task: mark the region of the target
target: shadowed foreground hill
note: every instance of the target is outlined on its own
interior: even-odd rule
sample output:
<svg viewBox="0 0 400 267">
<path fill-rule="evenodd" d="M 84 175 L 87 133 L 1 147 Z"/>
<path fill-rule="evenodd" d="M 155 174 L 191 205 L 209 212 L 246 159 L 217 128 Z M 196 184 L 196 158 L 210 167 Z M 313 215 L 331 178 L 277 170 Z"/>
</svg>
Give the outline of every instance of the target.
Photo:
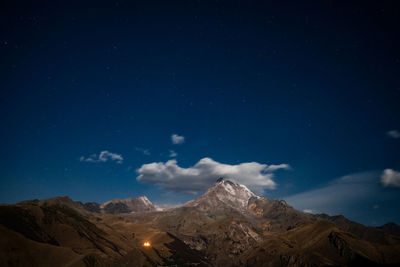
<svg viewBox="0 0 400 267">
<path fill-rule="evenodd" d="M 172 235 L 143 224 L 134 224 L 120 217 L 106 214 L 93 214 L 82 209 L 80 205 L 65 197 L 40 201 L 36 200 L 23 202 L 16 205 L 0 205 L 0 232 L 1 236 L 0 247 L 0 266 L 150 266 L 183 263 L 195 263 L 201 266 L 207 266 L 207 263 L 198 252 L 194 251 Z M 149 249 L 141 246 L 145 240 L 151 240 L 152 245 Z"/>
<path fill-rule="evenodd" d="M 318 221 L 294 229 L 281 234 L 271 236 L 258 244 L 254 249 L 244 253 L 241 257 L 241 261 L 244 265 L 251 266 L 377 266 L 394 265 L 400 262 L 400 244 L 394 245 L 384 245 L 366 241 L 355 236 L 336 227 L 332 223 L 325 221 Z"/>
</svg>

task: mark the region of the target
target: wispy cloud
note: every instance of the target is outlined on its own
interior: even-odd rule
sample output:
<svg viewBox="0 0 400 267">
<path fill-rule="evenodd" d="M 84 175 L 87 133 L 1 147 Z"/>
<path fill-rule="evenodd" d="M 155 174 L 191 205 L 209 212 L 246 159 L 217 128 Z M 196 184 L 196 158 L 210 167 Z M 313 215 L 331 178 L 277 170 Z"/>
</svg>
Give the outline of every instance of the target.
<svg viewBox="0 0 400 267">
<path fill-rule="evenodd" d="M 141 147 L 135 147 L 135 150 L 142 153 L 143 154 L 147 156 L 151 155 L 150 151 L 148 150 L 150 149 L 139 148 Z"/>
<path fill-rule="evenodd" d="M 106 150 L 103 151 L 102 150 L 98 156 L 96 155 L 98 154 L 93 154 L 86 158 L 83 156 L 80 157 L 80 161 L 83 162 L 90 162 L 95 163 L 100 162 L 115 161 L 120 164 L 122 164 L 123 160 L 123 159 L 122 155 L 114 153 L 112 153 Z"/>
<path fill-rule="evenodd" d="M 381 177 L 381 182 L 383 186 L 388 187 L 400 187 L 400 172 L 396 171 L 392 169 L 385 169 L 382 174 Z"/>
<path fill-rule="evenodd" d="M 178 154 L 173 150 L 169 150 L 170 154 L 169 153 L 169 157 L 176 157 Z"/>
<path fill-rule="evenodd" d="M 277 186 L 273 180 L 274 176 L 273 172 L 279 169 L 289 169 L 289 164 L 271 165 L 262 164 L 255 162 L 241 163 L 236 165 L 224 164 L 215 161 L 210 158 L 203 158 L 193 166 L 188 168 L 179 167 L 176 160 L 170 160 L 166 162 L 156 162 L 143 165 L 137 170 L 138 174 L 137 181 L 144 183 L 155 184 L 172 191 L 188 193 L 195 193 L 206 189 L 214 183 L 221 176 L 236 182 L 243 184 L 247 186 L 256 193 L 262 194 L 265 189 L 273 189 Z"/>
<path fill-rule="evenodd" d="M 336 179 L 331 182 L 317 188 L 285 197 L 284 198 L 290 205 L 299 210 L 308 211 L 315 213 L 326 213 L 330 215 L 343 215 L 350 219 L 369 225 L 378 225 L 383 224 L 389 221 L 399 221 L 398 211 L 399 190 L 382 186 L 380 180 L 382 175 L 382 171 L 370 171 L 365 172 L 356 173 Z"/>
<path fill-rule="evenodd" d="M 395 139 L 400 138 L 400 131 L 396 130 L 391 130 L 387 132 L 387 136 Z"/>
<path fill-rule="evenodd" d="M 281 164 L 277 165 L 271 164 L 273 165 L 269 165 L 266 169 L 266 171 L 271 172 L 281 169 L 285 169 L 287 170 L 291 169 L 290 165 L 288 164 Z"/>
<path fill-rule="evenodd" d="M 310 210 L 315 213 L 342 214 L 350 207 L 359 204 L 359 203 L 376 195 L 379 188 L 379 172 L 366 172 L 364 173 L 360 173 L 344 176 L 329 183 L 324 186 L 290 196 L 284 198 L 289 204 L 300 210 Z"/>
<path fill-rule="evenodd" d="M 185 138 L 186 137 L 182 136 L 176 134 L 172 134 L 171 136 L 171 140 L 173 144 L 182 144 L 185 142 Z"/>
</svg>

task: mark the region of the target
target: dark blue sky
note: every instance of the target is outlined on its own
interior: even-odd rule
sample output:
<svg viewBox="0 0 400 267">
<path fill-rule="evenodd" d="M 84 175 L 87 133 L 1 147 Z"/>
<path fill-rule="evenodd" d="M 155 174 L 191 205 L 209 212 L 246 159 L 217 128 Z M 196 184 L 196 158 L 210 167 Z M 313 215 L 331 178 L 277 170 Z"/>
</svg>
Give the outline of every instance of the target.
<svg viewBox="0 0 400 267">
<path fill-rule="evenodd" d="M 0 182 L 0 202 L 11 203 L 27 199 L 67 195 L 75 200 L 97 201 L 146 195 L 155 203 L 179 203 L 194 197 L 167 190 L 155 185 L 138 183 L 136 171 L 142 164 L 167 161 L 171 150 L 177 152 L 177 165 L 188 168 L 207 156 L 220 163 L 235 164 L 252 161 L 264 164 L 290 164 L 291 170 L 277 170 L 273 179 L 277 185 L 275 190 L 266 190 L 264 195 L 273 198 L 284 198 L 325 187 L 345 175 L 375 172 L 377 193 L 365 196 L 365 210 L 372 205 L 381 212 L 379 221 L 374 221 L 376 214 L 366 212 L 355 217 L 351 210 L 343 210 L 344 215 L 367 224 L 373 224 L 400 220 L 395 203 L 400 200 L 400 189 L 395 186 L 382 187 L 378 181 L 384 169 L 400 170 L 400 139 L 389 136 L 387 131 L 400 131 L 400 29 L 400 7 L 393 2 L 374 1 L 355 4 L 326 1 L 316 4 L 272 4 L 250 1 L 169 1 L 138 3 L 133 4 L 128 1 L 102 2 L 98 7 L 60 3 L 50 3 L 41 6 L 36 3 L 4 1 L 1 5 L 0 59 L 1 87 L 0 107 L 2 116 Z M 113 160 L 92 163 L 79 160 L 104 150 L 123 156 L 122 165 Z M 184 135 L 185 143 L 178 145 L 171 144 L 171 134 Z"/>
</svg>

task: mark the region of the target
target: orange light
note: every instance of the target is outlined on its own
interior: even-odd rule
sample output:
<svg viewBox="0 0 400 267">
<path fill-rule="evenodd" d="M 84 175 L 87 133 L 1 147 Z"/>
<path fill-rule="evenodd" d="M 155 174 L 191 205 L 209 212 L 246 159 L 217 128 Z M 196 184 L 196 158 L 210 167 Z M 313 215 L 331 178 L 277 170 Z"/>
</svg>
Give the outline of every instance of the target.
<svg viewBox="0 0 400 267">
<path fill-rule="evenodd" d="M 150 243 L 148 242 L 144 242 L 143 246 L 148 247 L 150 247 Z"/>
</svg>

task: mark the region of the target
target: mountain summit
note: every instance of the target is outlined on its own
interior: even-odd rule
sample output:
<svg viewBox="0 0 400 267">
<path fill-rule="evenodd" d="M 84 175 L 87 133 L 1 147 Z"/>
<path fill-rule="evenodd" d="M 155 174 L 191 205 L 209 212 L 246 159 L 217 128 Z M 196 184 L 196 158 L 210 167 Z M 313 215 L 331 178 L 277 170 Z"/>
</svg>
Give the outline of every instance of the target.
<svg viewBox="0 0 400 267">
<path fill-rule="evenodd" d="M 227 206 L 232 209 L 242 211 L 247 210 L 247 206 L 251 198 L 260 198 L 252 192 L 244 185 L 239 184 L 225 179 L 221 177 L 217 180 L 215 184 L 211 187 L 200 197 L 190 201 L 185 204 L 185 206 L 192 207 L 196 207 L 202 210 L 220 210 L 226 208 Z"/>
</svg>

